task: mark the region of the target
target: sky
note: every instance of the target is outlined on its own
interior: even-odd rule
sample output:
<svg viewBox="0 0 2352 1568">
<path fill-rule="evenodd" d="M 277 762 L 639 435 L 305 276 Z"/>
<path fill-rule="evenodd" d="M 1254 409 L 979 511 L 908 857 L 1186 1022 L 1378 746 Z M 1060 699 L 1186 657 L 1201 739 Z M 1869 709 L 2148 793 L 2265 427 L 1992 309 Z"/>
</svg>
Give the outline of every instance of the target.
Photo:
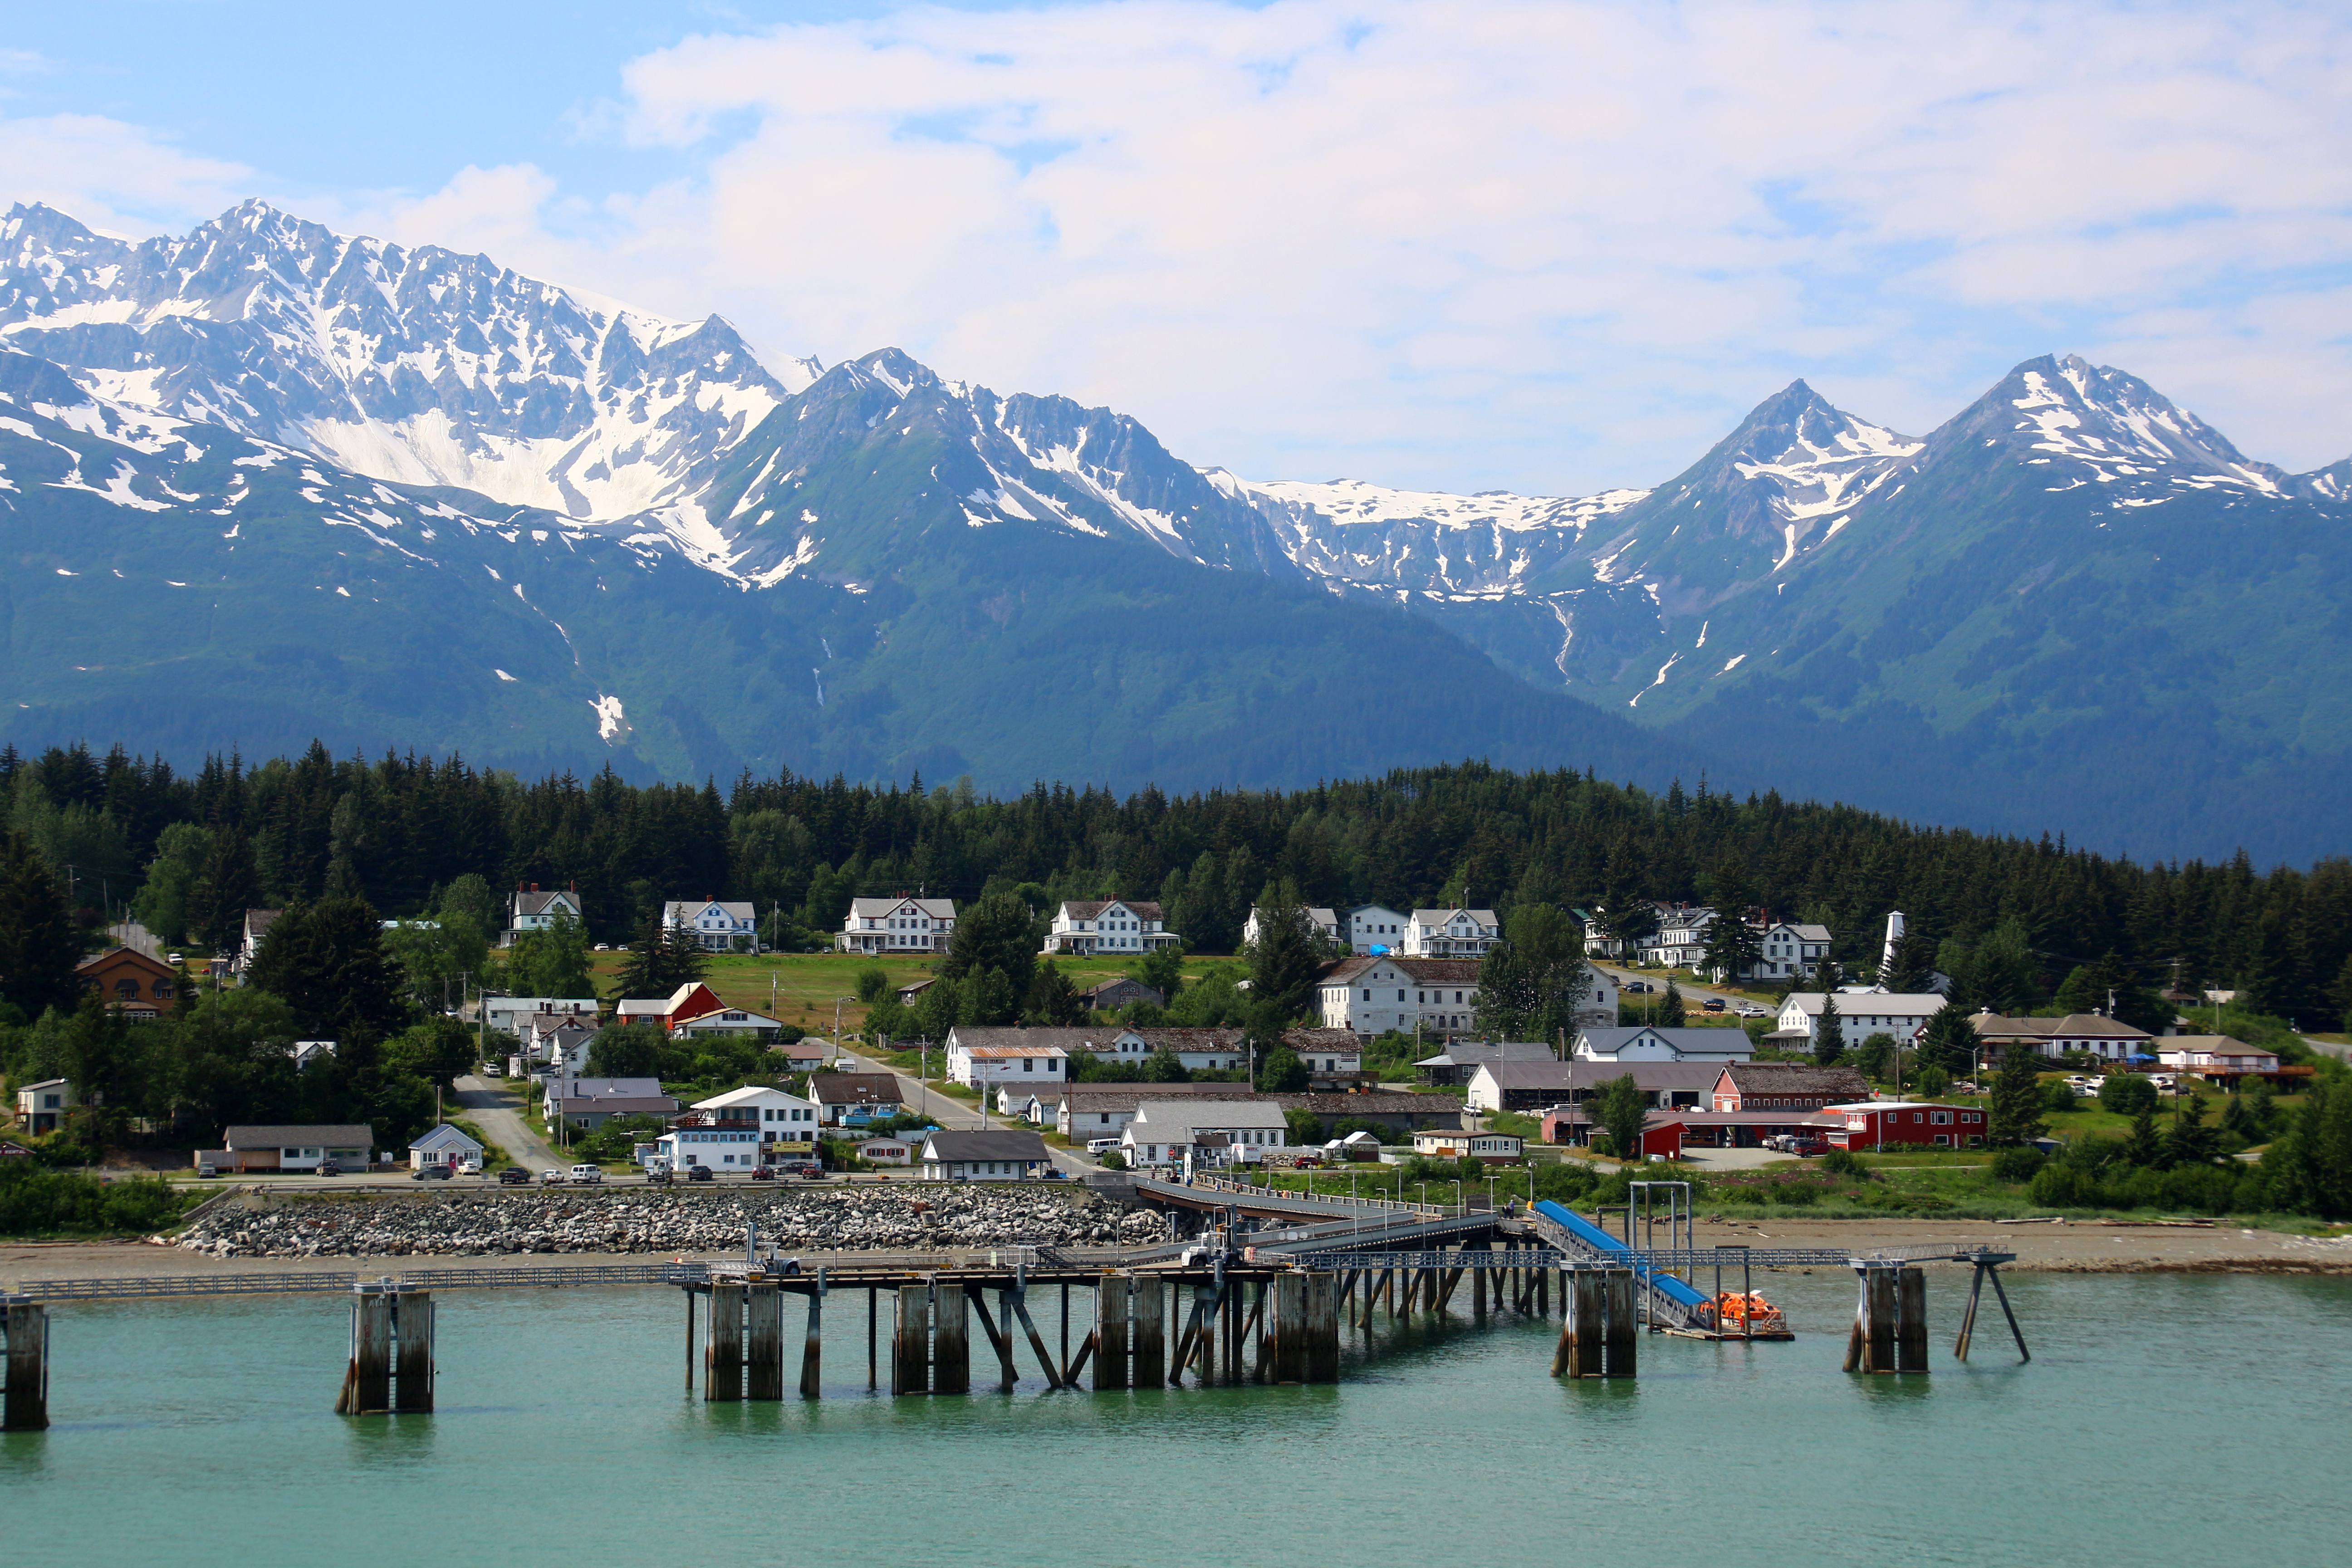
<svg viewBox="0 0 2352 1568">
<path fill-rule="evenodd" d="M 89 0 L 16 13 L 0 37 L 0 203 L 44 201 L 116 235 L 182 232 L 250 195 L 348 231 L 467 251 L 667 317 L 726 316 L 767 354 L 836 361 L 898 345 L 949 376 L 1108 405 L 1139 417 L 1181 458 L 1263 479 L 1355 478 L 1411 489 L 1571 494 L 1658 483 L 1694 461 L 1756 404 L 1798 377 L 1870 421 L 1923 435 L 2029 356 L 2069 351 L 2130 371 L 2213 423 L 2249 455 L 2300 472 L 2352 455 L 2352 9 L 2339 5 L 1518 3 L 1515 0 L 1084 0 L 1064 5 L 667 4 L 296 5 L 257 0 Z"/>
</svg>

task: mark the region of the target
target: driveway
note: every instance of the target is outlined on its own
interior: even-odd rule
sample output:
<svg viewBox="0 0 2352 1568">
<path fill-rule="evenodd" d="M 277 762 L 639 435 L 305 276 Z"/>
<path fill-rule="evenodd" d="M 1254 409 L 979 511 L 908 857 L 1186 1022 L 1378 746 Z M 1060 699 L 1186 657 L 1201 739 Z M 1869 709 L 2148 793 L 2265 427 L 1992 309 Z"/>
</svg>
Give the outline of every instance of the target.
<svg viewBox="0 0 2352 1568">
<path fill-rule="evenodd" d="M 1618 984 L 1622 1001 L 1637 1005 L 1645 1003 L 1655 1004 L 1663 999 L 1667 978 L 1656 972 L 1625 971 L 1608 964 L 1595 964 Z M 1689 1008 L 1695 1012 L 1707 999 L 1719 999 L 1725 1003 L 1727 1015 L 1743 1004 L 1763 1008 L 1768 1016 L 1778 1011 L 1770 1003 L 1712 989 L 1678 980 L 1675 984 Z M 1638 994 L 1624 989 L 1628 983 L 1637 981 L 1658 986 L 1656 993 Z"/>
<path fill-rule="evenodd" d="M 1781 1152 L 1759 1148 L 1704 1148 L 1685 1146 L 1683 1152 L 1683 1162 L 1700 1169 L 1720 1171 L 1753 1169 L 1774 1163 L 1796 1163 L 1795 1156 Z"/>
<path fill-rule="evenodd" d="M 961 1100 L 931 1089 L 915 1079 L 844 1048 L 838 1055 L 849 1070 L 868 1073 L 890 1073 L 897 1080 L 908 1110 L 928 1117 L 946 1130 L 1025 1129 L 1026 1123 L 991 1113 L 984 1120 L 978 1109 Z M 1046 1145 L 1056 1167 L 1076 1177 L 1100 1169 L 1093 1161 L 1050 1144 Z"/>
<path fill-rule="evenodd" d="M 571 1162 L 560 1157 L 528 1124 L 509 1098 L 488 1079 L 464 1075 L 455 1080 L 459 1106 L 469 1119 L 516 1163 L 534 1173 L 550 1168 L 565 1168 Z"/>
</svg>

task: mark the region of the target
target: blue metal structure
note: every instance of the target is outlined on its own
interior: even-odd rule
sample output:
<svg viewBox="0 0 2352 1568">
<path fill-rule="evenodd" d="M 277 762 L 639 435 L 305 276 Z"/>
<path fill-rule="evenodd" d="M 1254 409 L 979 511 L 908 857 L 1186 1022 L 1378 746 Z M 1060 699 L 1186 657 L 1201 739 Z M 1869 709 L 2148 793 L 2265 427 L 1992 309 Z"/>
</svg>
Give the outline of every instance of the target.
<svg viewBox="0 0 2352 1568">
<path fill-rule="evenodd" d="M 1663 1297 L 1682 1317 L 1708 1303 L 1707 1294 L 1655 1268 L 1649 1255 L 1632 1247 L 1555 1201 L 1542 1200 L 1534 1205 L 1530 1213 L 1557 1228 L 1569 1247 L 1595 1260 L 1628 1267 L 1654 1296 Z"/>
</svg>

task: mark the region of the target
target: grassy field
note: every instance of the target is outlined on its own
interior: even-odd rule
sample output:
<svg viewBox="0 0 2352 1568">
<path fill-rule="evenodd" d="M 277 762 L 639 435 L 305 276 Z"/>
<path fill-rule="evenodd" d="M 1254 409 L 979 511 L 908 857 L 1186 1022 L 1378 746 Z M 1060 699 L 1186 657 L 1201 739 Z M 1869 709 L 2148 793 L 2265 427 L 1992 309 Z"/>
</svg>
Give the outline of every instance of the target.
<svg viewBox="0 0 2352 1568">
<path fill-rule="evenodd" d="M 856 1000 L 857 974 L 872 967 L 883 970 L 894 988 L 933 976 L 938 960 L 929 956 L 835 954 L 712 955 L 705 981 L 724 1003 L 768 1014 L 772 1000 L 778 1020 L 816 1033 L 829 1033 L 834 1026 L 835 999 L 842 998 L 840 1016 L 845 1031 L 861 1027 L 866 1008 Z M 1110 959 L 1055 960 L 1061 970 L 1080 988 L 1128 973 L 1129 962 Z M 629 955 L 625 952 L 593 954 L 593 977 L 601 994 L 609 993 Z M 1186 958 L 1183 968 L 1189 982 L 1230 959 Z"/>
</svg>

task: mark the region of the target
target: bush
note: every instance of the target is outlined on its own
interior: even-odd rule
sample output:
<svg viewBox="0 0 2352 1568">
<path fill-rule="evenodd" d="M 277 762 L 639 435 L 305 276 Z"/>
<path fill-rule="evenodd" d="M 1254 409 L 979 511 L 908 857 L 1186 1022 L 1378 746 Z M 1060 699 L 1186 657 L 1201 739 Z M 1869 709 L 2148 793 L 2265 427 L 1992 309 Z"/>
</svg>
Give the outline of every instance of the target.
<svg viewBox="0 0 2352 1568">
<path fill-rule="evenodd" d="M 1865 1181 L 1871 1178 L 1869 1169 L 1860 1158 L 1849 1150 L 1832 1147 L 1820 1158 L 1818 1169 L 1835 1176 Z"/>
<path fill-rule="evenodd" d="M 1771 1201 L 1777 1204 L 1792 1206 L 1806 1206 L 1815 1204 L 1822 1194 L 1822 1189 L 1809 1184 L 1789 1183 L 1771 1189 Z"/>
<path fill-rule="evenodd" d="M 2051 1113 L 2069 1113 L 2078 1109 L 2078 1099 L 2074 1089 L 2063 1080 L 2053 1080 L 2044 1085 L 2044 1109 Z"/>
<path fill-rule="evenodd" d="M 2011 1147 L 1997 1151 L 1990 1161 L 1990 1173 L 1995 1181 L 2011 1184 L 2031 1183 L 2047 1163 L 2046 1157 L 2038 1150 L 2029 1147 Z"/>
<path fill-rule="evenodd" d="M 1099 1162 L 1101 1168 L 1113 1171 L 1123 1170 L 1127 1168 L 1126 1159 L 1120 1151 L 1114 1149 L 1105 1151 L 1100 1157 Z"/>
<path fill-rule="evenodd" d="M 0 1161 L 0 1235 L 26 1237 L 65 1235 L 112 1235 L 152 1233 L 173 1225 L 193 1200 L 157 1176 L 143 1176 L 107 1184 L 79 1173 L 37 1168 L 28 1160 Z"/>
<path fill-rule="evenodd" d="M 2128 1118 L 2157 1108 L 2159 1097 L 2153 1084 L 2145 1076 L 2130 1073 L 2118 1073 L 2105 1078 L 2098 1091 L 2098 1099 L 2102 1109 L 2113 1114 Z"/>
<path fill-rule="evenodd" d="M 1591 1168 L 1579 1162 L 1564 1161 L 1537 1168 L 1534 1175 L 1533 1191 L 1535 1198 L 1572 1205 L 1592 1192 L 1601 1179 Z"/>
</svg>

